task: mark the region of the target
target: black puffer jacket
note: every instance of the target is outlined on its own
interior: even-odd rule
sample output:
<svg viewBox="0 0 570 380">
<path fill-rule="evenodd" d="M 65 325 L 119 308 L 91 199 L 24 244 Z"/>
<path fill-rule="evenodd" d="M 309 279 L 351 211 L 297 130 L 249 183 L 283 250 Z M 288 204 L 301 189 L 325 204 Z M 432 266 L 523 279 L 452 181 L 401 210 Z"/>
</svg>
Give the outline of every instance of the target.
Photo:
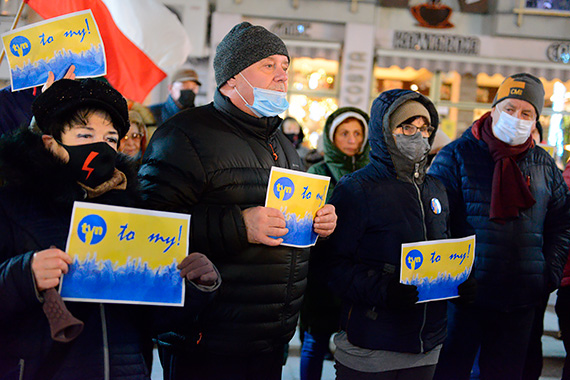
<svg viewBox="0 0 570 380">
<path fill-rule="evenodd" d="M 349 342 L 357 346 L 369 349 L 413 353 L 427 352 L 443 342 L 446 335 L 446 300 L 418 304 L 404 310 L 392 309 L 387 305 L 387 289 L 390 282 L 399 278 L 400 268 L 401 244 L 448 238 L 449 207 L 443 185 L 435 178 L 425 175 L 425 159 L 417 165 L 404 158 L 397 149 L 389 125 L 389 115 L 403 102 L 413 99 L 425 105 L 430 114 L 432 125 L 437 128 L 438 116 L 433 104 L 422 95 L 408 90 L 393 90 L 382 93 L 373 103 L 369 128 L 371 151 L 370 163 L 362 169 L 343 177 L 336 187 L 330 202 L 335 205 L 338 218 L 337 228 L 326 244 L 330 248 L 332 265 L 329 285 L 343 300 L 343 311 L 341 317 L 341 327 L 346 331 Z M 441 205 L 441 212 L 437 214 L 430 206 L 433 199 L 438 199 Z M 433 143 L 435 132 L 429 140 Z"/>
<path fill-rule="evenodd" d="M 105 378 L 105 371 L 112 380 L 149 379 L 147 365 L 142 355 L 152 333 L 173 327 L 166 324 L 176 317 L 188 319 L 198 310 L 194 306 L 204 302 L 207 295 L 188 289 L 187 308 L 164 307 L 157 308 L 129 305 L 109 305 L 79 302 L 66 302 L 67 307 L 74 316 L 85 323 L 83 332 L 71 343 L 57 343 L 51 339 L 48 322 L 36 293 L 31 266 L 33 253 L 53 246 L 65 250 L 74 200 L 124 206 L 135 206 L 138 198 L 135 164 L 120 154 L 116 166 L 127 175 L 127 190 L 112 190 L 94 199 L 84 199 L 85 192 L 75 181 L 65 165 L 45 149 L 41 137 L 26 130 L 22 130 L 13 136 L 3 136 L 0 145 L 0 176 L 8 182 L 0 191 L 0 379 L 7 380 L 17 379 L 36 380 L 65 379 L 98 380 Z M 105 366 L 105 356 L 109 362 Z"/>
<path fill-rule="evenodd" d="M 561 173 L 550 156 L 540 147 L 533 147 L 517 163 L 523 175 L 530 183 L 530 189 L 537 203 L 527 210 L 521 210 L 519 218 L 500 224 L 489 220 L 493 173 L 495 165 L 486 143 L 474 136 L 473 131 L 491 114 L 486 114 L 480 119 L 458 139 L 444 147 L 434 160 L 428 172 L 443 181 L 448 193 L 451 210 L 451 232 L 453 237 L 462 237 L 476 234 L 477 239 L 475 253 L 474 272 L 478 285 L 477 306 L 504 311 L 510 311 L 535 305 L 547 294 L 559 286 L 570 243 L 570 197 Z"/>
<path fill-rule="evenodd" d="M 219 269 L 223 281 L 216 299 L 203 315 L 201 328 L 202 336 L 200 344 L 207 349 L 223 354 L 246 355 L 258 352 L 268 352 L 287 343 L 293 335 L 304 290 L 306 285 L 308 250 L 281 246 L 275 247 L 248 243 L 241 209 L 264 204 L 270 170 L 272 166 L 301 170 L 301 162 L 293 146 L 278 128 L 282 120 L 278 118 L 257 118 L 246 114 L 234 106 L 229 99 L 217 91 L 213 103 L 181 112 L 167 121 L 155 132 L 147 150 L 139 174 L 146 204 L 157 209 L 191 213 L 191 248 L 206 254 Z"/>
</svg>

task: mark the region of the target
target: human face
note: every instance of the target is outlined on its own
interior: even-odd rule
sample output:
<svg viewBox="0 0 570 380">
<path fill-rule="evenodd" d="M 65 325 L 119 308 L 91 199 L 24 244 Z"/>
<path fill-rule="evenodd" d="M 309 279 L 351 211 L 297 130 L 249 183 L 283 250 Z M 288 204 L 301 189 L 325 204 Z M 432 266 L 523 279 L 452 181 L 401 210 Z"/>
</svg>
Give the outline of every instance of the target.
<svg viewBox="0 0 570 380">
<path fill-rule="evenodd" d="M 113 126 L 110 116 L 106 113 L 101 111 L 96 111 L 91 113 L 87 116 L 85 125 L 76 123 L 65 128 L 61 136 L 61 143 L 70 146 L 82 145 L 100 142 L 105 142 L 116 151 L 118 147 L 119 138 L 117 130 Z M 58 144 L 52 136 L 42 136 L 45 146 L 65 162 L 69 162 L 69 154 L 62 146 Z"/>
<path fill-rule="evenodd" d="M 196 82 L 192 81 L 188 81 L 180 82 L 179 81 L 172 83 L 170 86 L 170 93 L 173 100 L 177 101 L 180 97 L 180 92 L 183 90 L 191 90 L 196 94 L 198 94 L 199 88 L 200 87 Z"/>
<path fill-rule="evenodd" d="M 524 100 L 511 98 L 507 98 L 496 105 L 493 109 L 494 110 L 502 112 L 505 112 L 511 116 L 515 117 L 522 120 L 529 121 L 535 121 L 537 117 L 535 108 L 528 102 Z M 493 126 L 498 119 L 498 115 L 493 117 Z"/>
<path fill-rule="evenodd" d="M 289 67 L 289 60 L 286 56 L 280 55 L 273 55 L 257 62 L 251 65 L 242 71 L 241 75 L 237 75 L 228 81 L 231 86 L 236 87 L 239 92 L 250 106 L 254 101 L 253 90 L 252 86 L 263 89 L 286 92 L 288 87 L 288 78 L 287 71 Z"/>
<path fill-rule="evenodd" d="M 132 157 L 136 157 L 141 149 L 141 143 L 143 135 L 140 130 L 136 123 L 131 123 L 129 130 L 127 134 L 120 142 L 119 151 Z"/>
<path fill-rule="evenodd" d="M 434 129 L 429 124 L 424 117 L 418 116 L 409 124 L 417 128 L 416 133 L 421 132 L 424 138 L 428 138 L 432 134 Z M 410 135 L 403 129 L 413 129 L 411 128 L 406 128 L 403 124 L 394 129 L 393 134 L 396 135 L 403 134 Z"/>
<path fill-rule="evenodd" d="M 362 124 L 357 119 L 349 118 L 340 124 L 335 130 L 333 138 L 333 142 L 338 149 L 347 156 L 353 156 L 360 152 L 364 139 Z"/>
</svg>

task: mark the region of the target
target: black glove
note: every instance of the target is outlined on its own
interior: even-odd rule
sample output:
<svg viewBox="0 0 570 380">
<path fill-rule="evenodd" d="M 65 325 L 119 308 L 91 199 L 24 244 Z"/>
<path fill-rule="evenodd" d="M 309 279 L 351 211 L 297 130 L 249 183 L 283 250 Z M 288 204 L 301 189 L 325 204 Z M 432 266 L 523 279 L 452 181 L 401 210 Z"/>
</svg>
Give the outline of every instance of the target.
<svg viewBox="0 0 570 380">
<path fill-rule="evenodd" d="M 459 297 L 452 300 L 455 303 L 461 305 L 466 305 L 474 303 L 476 298 L 477 292 L 477 282 L 475 278 L 472 273 L 467 280 L 458 285 L 458 293 Z"/>
<path fill-rule="evenodd" d="M 409 285 L 401 284 L 397 278 L 396 278 L 388 283 L 387 289 L 386 304 L 388 308 L 395 309 L 405 309 L 414 306 L 419 299 L 418 296 L 418 291 L 416 285 Z"/>
</svg>

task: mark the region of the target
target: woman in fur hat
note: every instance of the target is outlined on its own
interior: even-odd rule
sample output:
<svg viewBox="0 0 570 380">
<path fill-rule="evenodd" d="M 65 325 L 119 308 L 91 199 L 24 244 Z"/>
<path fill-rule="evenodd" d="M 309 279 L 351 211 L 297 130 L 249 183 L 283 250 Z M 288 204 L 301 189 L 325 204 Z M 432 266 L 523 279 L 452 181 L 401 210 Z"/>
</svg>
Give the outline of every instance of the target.
<svg viewBox="0 0 570 380">
<path fill-rule="evenodd" d="M 70 313 L 84 323 L 83 331 L 70 343 L 55 342 L 50 335 L 50 326 L 42 308 L 45 292 L 59 285 L 61 275 L 68 272 L 72 259 L 64 252 L 74 200 L 122 206 L 136 206 L 138 197 L 135 170 L 125 156 L 117 154 L 118 144 L 129 128 L 127 106 L 123 96 L 104 82 L 90 79 L 79 81 L 63 79 L 54 83 L 33 102 L 32 109 L 36 125 L 0 139 L 0 175 L 6 182 L 0 193 L 0 379 L 48 380 L 53 379 L 149 379 L 149 363 L 145 362 L 143 352 L 148 345 L 151 330 L 175 316 L 173 309 L 128 305 L 66 302 Z M 180 263 L 181 274 L 187 278 L 187 294 L 192 293 L 192 300 L 177 317 L 195 316 L 199 305 L 205 303 L 219 282 L 217 271 L 203 254 L 193 253 Z"/>
</svg>

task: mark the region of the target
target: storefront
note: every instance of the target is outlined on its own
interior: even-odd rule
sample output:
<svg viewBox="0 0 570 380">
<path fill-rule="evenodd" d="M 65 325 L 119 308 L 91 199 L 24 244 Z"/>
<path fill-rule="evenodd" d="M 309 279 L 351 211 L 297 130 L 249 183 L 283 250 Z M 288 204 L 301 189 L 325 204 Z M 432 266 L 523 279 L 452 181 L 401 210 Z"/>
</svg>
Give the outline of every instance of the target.
<svg viewBox="0 0 570 380">
<path fill-rule="evenodd" d="M 489 110 L 498 87 L 506 76 L 520 72 L 529 72 L 540 78 L 546 89 L 545 106 L 540 122 L 544 127 L 544 141 L 558 148 L 558 155 L 568 156 L 568 152 L 563 152 L 564 141 L 570 141 L 570 136 L 563 136 L 570 125 L 570 66 L 568 62 L 568 44 L 553 41 L 481 36 L 464 36 L 427 31 L 423 32 L 390 30 L 376 30 L 377 43 L 373 87 L 371 100 L 381 92 L 393 88 L 407 88 L 418 91 L 430 97 L 436 105 L 442 117 L 442 128 L 452 139 L 458 137 L 473 121 Z"/>
</svg>

